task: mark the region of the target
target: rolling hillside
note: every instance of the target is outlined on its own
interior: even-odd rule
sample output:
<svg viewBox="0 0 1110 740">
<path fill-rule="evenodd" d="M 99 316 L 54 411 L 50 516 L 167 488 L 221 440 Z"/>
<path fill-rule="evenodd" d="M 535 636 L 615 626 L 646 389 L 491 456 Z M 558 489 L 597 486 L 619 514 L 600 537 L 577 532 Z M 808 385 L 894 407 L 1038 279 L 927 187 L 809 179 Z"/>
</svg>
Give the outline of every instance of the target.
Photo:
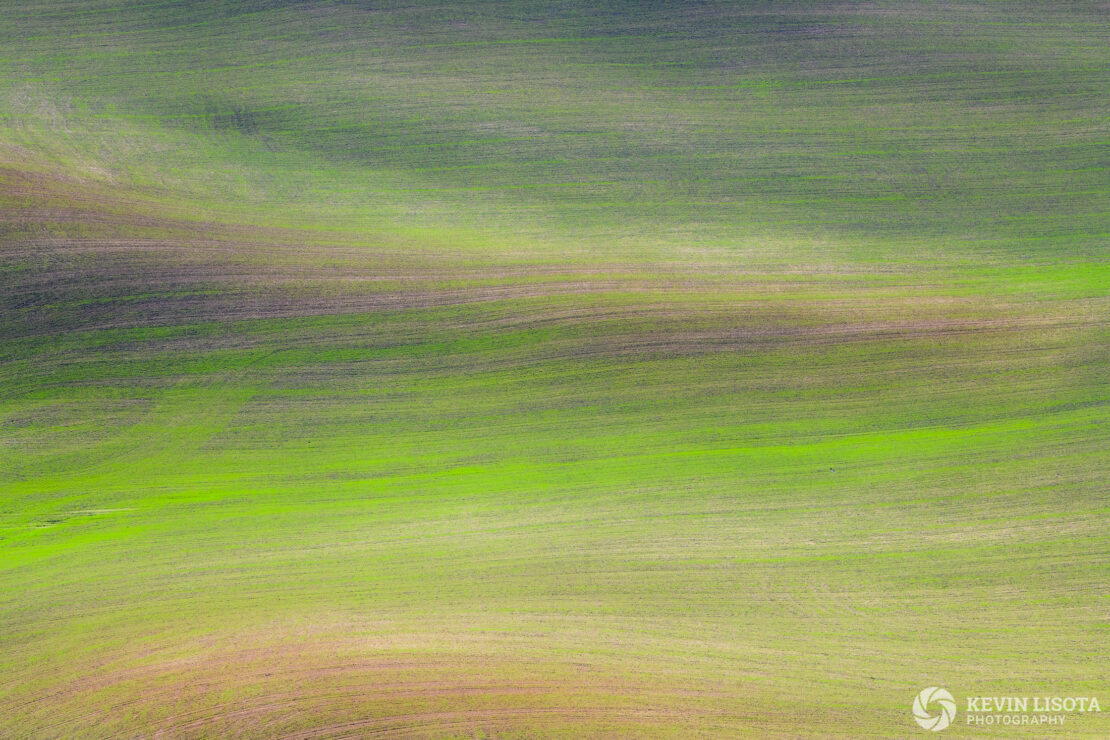
<svg viewBox="0 0 1110 740">
<path fill-rule="evenodd" d="M 959 710 L 945 737 L 1110 736 L 1110 485 L 1110 10 L 1104 2 L 371 2 L 3 0 L 0 20 L 0 736 L 16 738 L 200 737 L 922 737 L 910 705 L 923 687 L 946 686 Z M 1098 696 L 1107 712 L 1068 715 L 1060 728 L 967 725 L 969 696 Z"/>
</svg>

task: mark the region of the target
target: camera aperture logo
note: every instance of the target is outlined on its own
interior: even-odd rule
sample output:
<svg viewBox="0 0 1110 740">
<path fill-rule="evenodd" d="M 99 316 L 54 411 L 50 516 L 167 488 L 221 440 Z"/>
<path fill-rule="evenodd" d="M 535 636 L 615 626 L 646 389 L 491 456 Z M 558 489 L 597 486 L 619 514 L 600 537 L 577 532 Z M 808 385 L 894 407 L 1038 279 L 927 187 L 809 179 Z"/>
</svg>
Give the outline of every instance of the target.
<svg viewBox="0 0 1110 740">
<path fill-rule="evenodd" d="M 965 720 L 967 725 L 986 726 L 1017 726 L 1062 725 L 1069 713 L 1099 713 L 1101 709 L 1098 699 L 1093 696 L 1038 696 L 1034 697 L 1012 696 L 969 696 L 966 700 Z M 913 718 L 922 729 L 930 731 L 940 731 L 949 727 L 955 719 L 957 708 L 953 695 L 944 688 L 934 686 L 923 689 L 914 699 L 912 709 Z"/>
<path fill-rule="evenodd" d="M 948 727 L 954 719 L 956 712 L 956 703 L 951 693 L 941 687 L 928 687 L 920 692 L 914 700 L 912 709 L 914 718 L 918 725 L 924 729 L 934 731 L 941 731 Z"/>
</svg>

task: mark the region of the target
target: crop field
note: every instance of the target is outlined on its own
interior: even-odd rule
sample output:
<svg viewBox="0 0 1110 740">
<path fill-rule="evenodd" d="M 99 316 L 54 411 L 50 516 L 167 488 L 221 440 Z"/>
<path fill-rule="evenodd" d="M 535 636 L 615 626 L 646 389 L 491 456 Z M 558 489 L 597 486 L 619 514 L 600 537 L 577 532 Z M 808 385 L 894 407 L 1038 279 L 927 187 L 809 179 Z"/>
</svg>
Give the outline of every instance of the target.
<svg viewBox="0 0 1110 740">
<path fill-rule="evenodd" d="M 1110 737 L 1110 5 L 1103 1 L 751 2 L 252 0 L 0 0 L 0 738 L 673 738 Z M 1052 725 L 974 723 L 968 697 L 1097 697 L 1103 711 L 1069 712 Z M 910 709 L 920 690 L 937 685 L 953 693 L 958 711 L 944 732 L 922 730 Z"/>
</svg>

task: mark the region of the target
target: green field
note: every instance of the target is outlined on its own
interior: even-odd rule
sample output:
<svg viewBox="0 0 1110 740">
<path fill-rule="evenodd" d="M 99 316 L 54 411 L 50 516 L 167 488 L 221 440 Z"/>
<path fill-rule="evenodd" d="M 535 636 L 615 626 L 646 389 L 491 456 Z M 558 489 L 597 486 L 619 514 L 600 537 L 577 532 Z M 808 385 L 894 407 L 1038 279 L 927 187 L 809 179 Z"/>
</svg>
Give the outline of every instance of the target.
<svg viewBox="0 0 1110 740">
<path fill-rule="evenodd" d="M 1104 2 L 584 2 L 0 0 L 0 738 L 481 738 L 1110 737 L 1110 7 Z M 1061 726 L 969 726 L 966 699 L 979 696 L 1097 696 L 1104 712 L 1068 713 Z M 910 711 L 915 695 L 930 685 L 948 688 L 959 709 L 942 733 L 919 729 Z"/>
</svg>

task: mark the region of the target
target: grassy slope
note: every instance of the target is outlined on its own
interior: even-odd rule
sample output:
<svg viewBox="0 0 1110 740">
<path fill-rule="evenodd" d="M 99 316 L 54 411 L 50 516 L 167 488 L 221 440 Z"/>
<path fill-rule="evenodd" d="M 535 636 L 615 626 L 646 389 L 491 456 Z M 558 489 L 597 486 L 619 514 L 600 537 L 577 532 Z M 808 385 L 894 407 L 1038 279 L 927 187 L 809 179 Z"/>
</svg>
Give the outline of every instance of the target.
<svg viewBox="0 0 1110 740">
<path fill-rule="evenodd" d="M 1107 574 L 1107 169 L 1107 26 L 1097 3 L 778 4 L 474 3 L 462 8 L 395 4 L 9 2 L 0 23 L 0 639 L 0 734 L 22 737 L 141 735 L 406 734 L 912 736 L 909 702 L 927 684 L 967 695 L 1097 694 L 1105 690 Z M 1107 719 L 1072 716 L 1067 735 L 1106 736 Z"/>
</svg>

